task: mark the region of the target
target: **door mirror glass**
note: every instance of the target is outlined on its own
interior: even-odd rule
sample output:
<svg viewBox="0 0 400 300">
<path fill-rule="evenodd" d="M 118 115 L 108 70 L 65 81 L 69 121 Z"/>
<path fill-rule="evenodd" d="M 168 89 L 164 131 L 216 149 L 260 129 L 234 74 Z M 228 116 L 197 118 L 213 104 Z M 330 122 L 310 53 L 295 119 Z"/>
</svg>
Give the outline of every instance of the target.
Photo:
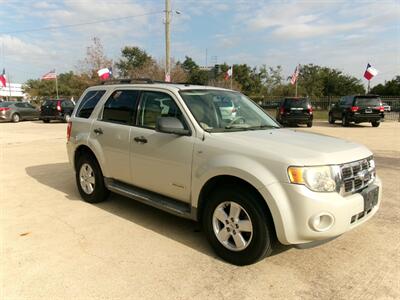
<svg viewBox="0 0 400 300">
<path fill-rule="evenodd" d="M 156 130 L 156 131 L 165 133 L 181 135 L 188 135 L 190 134 L 189 130 L 185 129 L 183 124 L 182 123 L 178 118 L 172 117 L 160 117 L 157 119 Z"/>
</svg>

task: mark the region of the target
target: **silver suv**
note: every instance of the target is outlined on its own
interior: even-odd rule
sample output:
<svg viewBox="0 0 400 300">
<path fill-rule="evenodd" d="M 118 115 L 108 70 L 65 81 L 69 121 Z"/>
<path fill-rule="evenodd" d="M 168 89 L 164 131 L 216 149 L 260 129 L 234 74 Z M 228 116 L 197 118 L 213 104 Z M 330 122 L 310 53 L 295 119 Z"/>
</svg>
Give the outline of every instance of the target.
<svg viewBox="0 0 400 300">
<path fill-rule="evenodd" d="M 302 247 L 315 245 L 334 238 L 370 219 L 378 210 L 382 192 L 381 182 L 376 175 L 372 153 L 364 146 L 336 138 L 281 128 L 278 123 L 247 97 L 235 91 L 211 87 L 155 83 L 143 84 L 114 84 L 90 87 L 84 92 L 75 108 L 68 126 L 68 155 L 76 174 L 77 187 L 84 200 L 93 203 L 105 200 L 111 191 L 153 206 L 176 215 L 201 222 L 207 237 L 215 252 L 226 261 L 238 265 L 251 264 L 270 254 L 276 242 Z M 224 106 L 228 100 L 237 110 L 227 118 Z"/>
</svg>

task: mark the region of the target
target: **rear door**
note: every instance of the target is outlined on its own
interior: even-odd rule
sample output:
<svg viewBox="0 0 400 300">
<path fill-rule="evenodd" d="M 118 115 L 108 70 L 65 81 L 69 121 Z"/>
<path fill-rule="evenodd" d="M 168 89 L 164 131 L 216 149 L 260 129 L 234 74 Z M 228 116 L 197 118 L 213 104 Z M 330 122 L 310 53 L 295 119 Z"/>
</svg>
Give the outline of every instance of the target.
<svg viewBox="0 0 400 300">
<path fill-rule="evenodd" d="M 34 119 L 38 117 L 39 113 L 37 109 L 32 105 L 30 103 L 26 103 L 25 101 L 24 105 L 26 109 L 27 114 L 27 118 L 30 119 Z"/>
<path fill-rule="evenodd" d="M 297 117 L 301 118 L 302 117 L 309 116 L 309 105 L 308 107 L 309 102 L 305 99 L 286 99 L 285 104 L 285 111 L 287 111 L 287 115 L 289 115 L 293 117 Z"/>
<path fill-rule="evenodd" d="M 361 114 L 375 117 L 379 117 L 381 104 L 381 100 L 377 97 L 364 97 L 360 96 L 362 97 L 356 97 L 355 99 L 354 106 L 360 107 L 359 108 L 358 112 Z"/>
<path fill-rule="evenodd" d="M 44 116 L 54 116 L 56 113 L 56 109 L 57 101 L 55 100 L 45 100 L 41 107 L 41 115 Z"/>
<path fill-rule="evenodd" d="M 96 140 L 100 144 L 105 160 L 106 167 L 110 177 L 127 183 L 131 183 L 130 159 L 129 149 L 130 151 L 130 142 L 131 138 L 130 134 L 131 126 L 136 115 L 136 108 L 139 97 L 139 91 L 131 89 L 117 89 L 109 96 L 104 105 L 101 116 L 93 122 L 91 135 L 91 139 Z"/>
<path fill-rule="evenodd" d="M 180 136 L 172 134 L 163 133 L 155 131 L 157 119 L 161 117 L 175 117 L 181 120 L 186 128 L 190 128 L 186 118 L 173 95 L 165 92 L 153 91 L 142 91 L 138 112 L 136 119 L 136 126 L 132 128 L 130 140 L 131 146 L 131 159 L 132 181 L 134 185 L 145 189 L 165 195 L 184 202 L 190 202 L 192 158 L 194 141 L 194 136 Z"/>
</svg>

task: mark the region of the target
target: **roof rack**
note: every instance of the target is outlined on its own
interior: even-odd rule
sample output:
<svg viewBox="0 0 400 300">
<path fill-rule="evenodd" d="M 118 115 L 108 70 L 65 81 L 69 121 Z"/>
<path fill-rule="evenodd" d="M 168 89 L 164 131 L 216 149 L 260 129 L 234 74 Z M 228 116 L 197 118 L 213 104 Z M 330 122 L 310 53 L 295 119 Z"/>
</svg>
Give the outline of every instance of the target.
<svg viewBox="0 0 400 300">
<path fill-rule="evenodd" d="M 185 82 L 183 83 L 169 82 L 158 80 L 153 80 L 149 78 L 123 78 L 119 79 L 115 79 L 102 81 L 100 84 L 102 85 L 121 84 L 143 83 L 148 84 L 152 84 L 156 83 L 163 84 L 183 84 L 188 85 L 190 84 Z"/>
</svg>

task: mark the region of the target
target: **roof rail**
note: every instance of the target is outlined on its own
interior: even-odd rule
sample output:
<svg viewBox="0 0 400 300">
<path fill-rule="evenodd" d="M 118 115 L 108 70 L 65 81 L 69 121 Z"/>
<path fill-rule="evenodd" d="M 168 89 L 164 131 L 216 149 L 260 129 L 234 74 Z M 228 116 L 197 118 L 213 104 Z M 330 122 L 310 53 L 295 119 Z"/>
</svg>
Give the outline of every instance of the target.
<svg viewBox="0 0 400 300">
<path fill-rule="evenodd" d="M 148 78 L 120 78 L 122 79 L 118 79 L 106 80 L 101 82 L 101 85 L 116 84 L 122 84 L 139 83 L 144 83 L 151 84 L 155 82 L 152 79 Z"/>
</svg>

